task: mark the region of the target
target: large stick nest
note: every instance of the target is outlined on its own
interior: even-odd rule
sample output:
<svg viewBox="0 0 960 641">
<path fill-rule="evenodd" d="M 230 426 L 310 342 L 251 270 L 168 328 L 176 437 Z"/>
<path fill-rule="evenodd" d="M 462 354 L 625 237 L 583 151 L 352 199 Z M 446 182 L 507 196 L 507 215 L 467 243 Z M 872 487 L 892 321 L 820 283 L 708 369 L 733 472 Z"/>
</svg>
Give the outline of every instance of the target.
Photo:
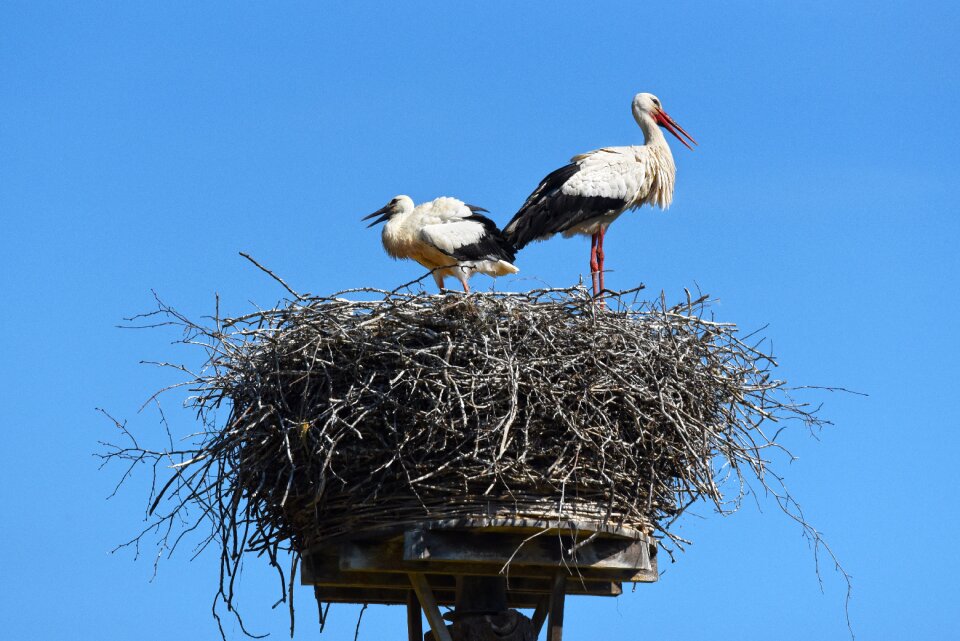
<svg viewBox="0 0 960 641">
<path fill-rule="evenodd" d="M 818 419 L 790 399 L 783 382 L 771 377 L 772 358 L 730 324 L 709 319 L 704 298 L 674 306 L 637 300 L 637 291 L 608 295 L 606 309 L 597 305 L 582 287 L 515 293 L 448 295 L 364 290 L 298 300 L 236 318 L 215 318 L 210 328 L 195 324 L 163 304 L 158 312 L 186 330 L 185 342 L 203 345 L 210 355 L 205 367 L 188 382 L 204 427 L 188 449 L 157 452 L 134 447 L 118 449 L 109 456 L 154 462 L 155 469 L 177 464 L 167 485 L 150 497 L 158 533 L 183 519 L 186 507 L 197 506 L 215 524 L 209 539 L 221 545 L 228 578 L 242 551 L 267 552 L 274 563 L 279 549 L 301 550 L 338 535 L 430 519 L 490 515 L 550 519 L 585 519 L 640 529 L 679 542 L 670 526 L 686 507 L 704 498 L 723 511 L 734 508 L 751 480 L 768 487 L 766 450 L 775 446 L 762 424 L 790 417 L 816 424 Z M 227 420 L 217 420 L 215 409 L 229 409 Z M 220 590 L 229 605 L 232 593 Z"/>
</svg>

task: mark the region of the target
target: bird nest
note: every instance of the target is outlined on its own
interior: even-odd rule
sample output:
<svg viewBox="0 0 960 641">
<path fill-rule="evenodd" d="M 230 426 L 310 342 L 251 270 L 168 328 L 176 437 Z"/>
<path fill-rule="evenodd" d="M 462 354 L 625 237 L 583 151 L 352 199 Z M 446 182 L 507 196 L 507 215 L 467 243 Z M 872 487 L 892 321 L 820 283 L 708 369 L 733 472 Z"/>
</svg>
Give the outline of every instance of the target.
<svg viewBox="0 0 960 641">
<path fill-rule="evenodd" d="M 163 303 L 155 313 L 184 328 L 186 343 L 202 345 L 209 353 L 205 366 L 187 382 L 203 426 L 186 449 L 153 451 L 134 445 L 114 449 L 107 457 L 152 463 L 163 487 L 151 494 L 152 529 L 160 533 L 207 518 L 214 524 L 208 539 L 223 549 L 227 584 L 241 552 L 267 553 L 274 564 L 279 550 L 299 551 L 343 534 L 436 519 L 505 516 L 542 520 L 575 519 L 638 529 L 682 544 L 670 526 L 689 505 L 704 498 L 724 512 L 734 508 L 751 480 L 768 488 L 767 450 L 776 446 L 763 424 L 787 418 L 819 424 L 805 406 L 791 401 L 783 382 L 772 377 L 773 359 L 730 324 L 711 320 L 705 297 L 675 305 L 639 300 L 638 290 L 609 294 L 603 308 L 581 287 L 514 293 L 430 295 L 421 292 L 357 290 L 328 297 L 299 297 L 280 306 L 234 318 L 215 318 L 209 327 L 193 323 Z M 188 507 L 199 507 L 201 516 L 184 519 Z M 216 418 L 220 408 L 229 410 L 225 420 Z"/>
</svg>

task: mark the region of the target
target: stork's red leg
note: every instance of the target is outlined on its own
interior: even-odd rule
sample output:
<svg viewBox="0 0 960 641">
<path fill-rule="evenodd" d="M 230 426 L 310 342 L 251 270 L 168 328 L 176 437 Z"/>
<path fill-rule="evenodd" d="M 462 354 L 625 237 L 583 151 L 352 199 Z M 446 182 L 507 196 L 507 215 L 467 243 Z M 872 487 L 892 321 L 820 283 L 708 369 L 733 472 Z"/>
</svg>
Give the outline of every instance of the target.
<svg viewBox="0 0 960 641">
<path fill-rule="evenodd" d="M 598 239 L 598 234 L 594 233 L 591 237 L 591 247 L 590 270 L 594 296 L 596 297 L 599 291 L 599 266 L 597 257 Z"/>
<path fill-rule="evenodd" d="M 605 289 L 604 276 L 604 260 L 605 256 L 603 248 L 603 244 L 605 236 L 605 228 L 601 227 L 598 233 L 597 254 L 599 287 L 601 292 Z"/>
</svg>

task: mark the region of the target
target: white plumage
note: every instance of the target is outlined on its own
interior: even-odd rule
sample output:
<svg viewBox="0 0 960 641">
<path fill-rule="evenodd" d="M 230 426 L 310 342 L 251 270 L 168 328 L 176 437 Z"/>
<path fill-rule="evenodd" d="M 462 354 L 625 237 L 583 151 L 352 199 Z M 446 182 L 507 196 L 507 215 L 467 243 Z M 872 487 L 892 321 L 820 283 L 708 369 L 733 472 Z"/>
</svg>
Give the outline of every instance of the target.
<svg viewBox="0 0 960 641">
<path fill-rule="evenodd" d="M 512 262 L 515 258 L 515 251 L 492 220 L 481 214 L 485 209 L 467 204 L 455 198 L 443 197 L 416 206 L 408 196 L 400 195 L 391 200 L 386 206 L 364 218 L 364 220 L 377 217 L 370 226 L 386 221 L 382 234 L 382 242 L 387 253 L 394 258 L 410 258 L 431 270 L 438 287 L 442 290 L 444 278 L 449 275 L 458 279 L 465 292 L 469 292 L 468 279 L 476 272 L 497 276 L 519 272 Z"/>
<path fill-rule="evenodd" d="M 639 93 L 632 99 L 633 116 L 643 132 L 645 144 L 641 146 L 607 147 L 573 157 L 571 163 L 554 171 L 545 177 L 504 229 L 505 236 L 518 249 L 535 240 L 542 240 L 561 232 L 566 237 L 578 234 L 592 235 L 590 264 L 595 294 L 603 290 L 603 239 L 607 227 L 625 211 L 647 204 L 667 209 L 672 201 L 675 178 L 675 166 L 672 154 L 660 127 L 667 129 L 686 146 L 692 148 L 681 135 L 696 143 L 662 108 L 657 97 L 648 93 Z"/>
</svg>

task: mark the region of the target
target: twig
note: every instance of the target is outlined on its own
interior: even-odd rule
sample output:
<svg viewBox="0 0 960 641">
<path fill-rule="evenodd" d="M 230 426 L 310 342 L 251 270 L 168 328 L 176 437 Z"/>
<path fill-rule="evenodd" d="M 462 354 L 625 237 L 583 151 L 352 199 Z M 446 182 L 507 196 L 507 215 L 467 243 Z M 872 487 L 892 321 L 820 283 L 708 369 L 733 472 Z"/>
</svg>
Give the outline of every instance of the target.
<svg viewBox="0 0 960 641">
<path fill-rule="evenodd" d="M 244 252 L 239 252 L 240 255 L 252 263 L 258 268 L 267 274 L 279 283 L 291 294 L 299 300 L 305 300 L 305 297 L 294 290 L 281 278 L 273 272 L 262 265 L 248 254 Z"/>
</svg>

